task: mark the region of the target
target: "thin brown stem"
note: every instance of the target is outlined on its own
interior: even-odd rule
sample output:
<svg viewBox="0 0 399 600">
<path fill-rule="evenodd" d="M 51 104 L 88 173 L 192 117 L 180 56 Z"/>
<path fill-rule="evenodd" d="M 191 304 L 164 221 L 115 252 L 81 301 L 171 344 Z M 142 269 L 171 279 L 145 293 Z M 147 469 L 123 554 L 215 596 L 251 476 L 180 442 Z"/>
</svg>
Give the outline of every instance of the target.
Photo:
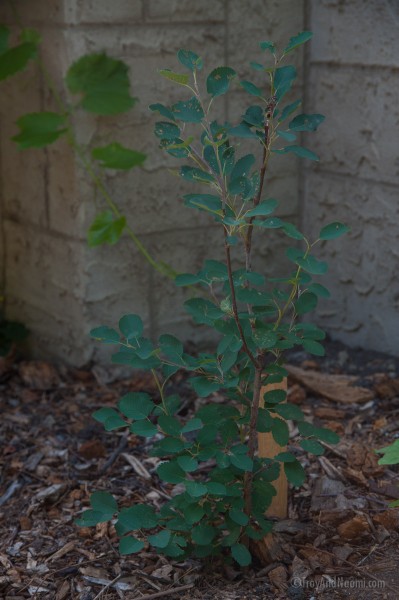
<svg viewBox="0 0 399 600">
<path fill-rule="evenodd" d="M 258 192 L 254 198 L 253 203 L 254 207 L 258 206 L 260 202 L 267 168 L 268 160 L 270 153 L 269 147 L 270 143 L 270 121 L 272 118 L 276 103 L 276 101 L 273 96 L 267 107 L 266 111 L 264 131 L 263 150 L 262 163 L 260 171 L 260 179 Z M 247 233 L 244 242 L 245 250 L 246 270 L 251 272 L 251 252 L 252 246 L 253 224 L 255 217 L 251 217 L 249 223 Z"/>
<path fill-rule="evenodd" d="M 253 461 L 257 445 L 257 423 L 259 411 L 259 405 L 261 388 L 262 366 L 257 366 L 255 373 L 251 411 L 249 428 L 248 451 L 248 455 Z M 250 518 L 252 510 L 252 492 L 253 472 L 248 471 L 245 473 L 244 484 L 244 511 Z"/>
<path fill-rule="evenodd" d="M 230 247 L 227 240 L 227 233 L 226 228 L 224 228 L 225 244 L 226 260 L 231 297 L 233 314 L 241 339 L 243 343 L 243 348 L 245 352 L 257 370 L 260 366 L 257 360 L 249 348 L 247 344 L 240 320 L 239 321 L 235 289 L 232 272 L 231 255 L 230 251 Z"/>
</svg>

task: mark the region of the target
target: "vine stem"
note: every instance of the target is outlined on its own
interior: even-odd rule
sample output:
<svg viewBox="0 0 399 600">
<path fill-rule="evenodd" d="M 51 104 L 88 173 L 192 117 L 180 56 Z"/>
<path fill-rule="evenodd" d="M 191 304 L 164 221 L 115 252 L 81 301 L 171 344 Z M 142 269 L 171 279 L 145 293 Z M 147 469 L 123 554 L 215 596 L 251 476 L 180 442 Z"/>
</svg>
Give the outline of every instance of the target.
<svg viewBox="0 0 399 600">
<path fill-rule="evenodd" d="M 36 58 L 36 62 L 48 89 L 53 97 L 59 111 L 65 117 L 67 133 L 68 143 L 77 154 L 85 170 L 113 213 L 118 219 L 122 216 L 121 211 L 111 197 L 104 184 L 85 155 L 83 148 L 77 141 L 70 120 L 70 112 L 68 107 L 63 100 L 53 80 L 45 66 L 39 54 Z M 136 247 L 152 267 L 162 274 L 173 280 L 177 274 L 173 268 L 158 262 L 154 259 L 135 233 L 127 223 L 124 230 L 132 240 Z M 13 0 L 8 0 L 15 19 L 19 27 L 23 30 L 23 26 L 18 11 Z"/>
</svg>

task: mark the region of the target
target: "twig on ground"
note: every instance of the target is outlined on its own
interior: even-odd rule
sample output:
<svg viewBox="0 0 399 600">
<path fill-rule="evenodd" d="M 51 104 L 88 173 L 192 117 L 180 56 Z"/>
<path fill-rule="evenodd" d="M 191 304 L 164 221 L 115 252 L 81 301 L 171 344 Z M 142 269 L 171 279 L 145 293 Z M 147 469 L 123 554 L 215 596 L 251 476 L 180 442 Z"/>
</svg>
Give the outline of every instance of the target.
<svg viewBox="0 0 399 600">
<path fill-rule="evenodd" d="M 194 584 L 190 584 L 182 586 L 173 588 L 172 588 L 155 593 L 137 597 L 132 600 L 152 600 L 157 598 L 161 598 L 165 596 L 180 592 L 185 591 L 194 587 Z"/>
<path fill-rule="evenodd" d="M 118 446 L 100 469 L 98 469 L 98 475 L 103 475 L 113 464 L 121 453 L 123 452 L 127 445 L 128 441 L 128 434 L 124 434 L 121 438 L 119 442 Z"/>
</svg>

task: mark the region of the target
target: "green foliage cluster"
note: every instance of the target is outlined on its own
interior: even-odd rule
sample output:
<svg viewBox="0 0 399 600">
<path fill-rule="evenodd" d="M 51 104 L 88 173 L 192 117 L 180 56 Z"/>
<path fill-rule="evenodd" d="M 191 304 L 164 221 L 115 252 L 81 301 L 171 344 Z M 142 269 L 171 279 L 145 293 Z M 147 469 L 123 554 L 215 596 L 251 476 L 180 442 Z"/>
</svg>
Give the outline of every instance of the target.
<svg viewBox="0 0 399 600">
<path fill-rule="evenodd" d="M 325 118 L 318 114 L 296 114 L 301 101 L 285 102 L 297 74 L 294 66 L 282 64 L 286 56 L 312 36 L 306 31 L 292 38 L 280 57 L 274 44 L 267 41 L 259 45 L 266 54 L 265 63 L 251 62 L 260 82 L 240 81 L 251 102 L 238 123 L 220 123 L 210 118 L 213 102 L 228 92 L 239 77 L 233 68 L 220 66 L 204 77 L 207 95 L 201 95 L 198 79 L 204 66 L 201 58 L 191 51 L 179 50 L 177 57 L 185 72 L 162 69 L 159 74 L 187 91 L 183 99 L 171 106 L 155 103 L 149 107 L 162 118 L 154 125 L 161 149 L 182 162 L 177 175 L 193 183 L 194 191 L 183 198 L 186 207 L 204 212 L 219 226 L 226 260 L 207 260 L 199 272 L 178 274 L 175 281 L 178 286 L 191 286 L 197 293 L 185 302 L 185 308 L 195 323 L 214 329 L 220 338 L 216 350 L 194 356 L 185 352 L 182 342 L 170 334 L 161 335 L 156 343 L 145 336 L 141 317 L 132 313 L 121 318 L 118 329 L 102 326 L 90 332 L 95 340 L 117 346 L 112 362 L 151 372 L 157 385 L 159 399 L 144 393 L 130 393 L 121 398 L 116 408 L 102 408 L 93 415 L 109 431 L 125 429 L 152 442 L 152 455 L 161 459 L 155 473 L 164 484 L 179 486 L 159 511 L 148 505 L 119 506 L 109 492 L 95 492 L 91 497 L 91 506 L 77 522 L 84 526 L 115 519 L 122 554 L 138 552 L 148 544 L 169 557 L 228 555 L 244 567 L 251 563 L 250 540 L 260 540 L 273 526 L 264 515 L 275 494 L 273 484 L 282 468 L 293 486 L 302 486 L 306 476 L 299 457 L 305 452 L 321 456 L 324 442 L 337 443 L 337 434 L 308 422 L 299 407 L 286 401 L 286 392 L 280 390 L 261 392 L 264 385 L 280 382 L 288 375 L 283 365 L 283 351 L 298 346 L 315 355 L 323 355 L 324 332 L 301 317 L 315 309 L 319 299 L 330 295 L 317 278 L 327 272 L 327 264 L 314 255 L 317 243 L 337 238 L 349 229 L 337 221 L 324 226 L 315 240 L 310 240 L 293 225 L 275 215 L 277 200 L 263 196 L 263 186 L 270 158 L 288 152 L 305 159 L 316 160 L 318 156 L 297 142 L 298 133 L 315 131 Z M 254 229 L 261 235 L 276 229 L 295 243 L 285 251 L 293 272 L 271 280 L 252 269 L 251 255 Z M 191 374 L 189 381 L 198 396 L 207 399 L 192 418 L 183 417 L 181 397 L 169 393 L 168 382 L 179 369 Z M 256 438 L 261 432 L 270 432 L 279 446 L 290 446 L 273 458 L 259 458 L 256 452 Z M 242 267 L 233 269 L 231 252 L 242 249 Z M 295 440 L 290 440 L 288 423 L 294 420 L 299 432 Z M 254 153 L 242 153 L 242 140 L 253 144 Z M 213 392 L 221 392 L 227 402 L 212 401 Z"/>
<path fill-rule="evenodd" d="M 141 254 L 156 270 L 169 277 L 174 277 L 174 271 L 164 262 L 155 260 L 129 225 L 114 199 L 110 195 L 104 182 L 104 169 L 125 171 L 142 166 L 146 158 L 145 153 L 123 146 L 119 141 L 113 141 L 101 146 L 89 147 L 78 142 L 74 124 L 74 116 L 79 109 L 103 117 L 108 117 L 127 113 L 135 104 L 137 99 L 131 96 L 128 66 L 121 60 L 112 58 L 103 53 L 95 53 L 82 56 L 69 67 L 64 80 L 64 89 L 60 92 L 53 82 L 40 58 L 40 36 L 35 30 L 22 29 L 18 43 L 10 47 L 10 29 L 0 24 L 0 82 L 24 70 L 33 59 L 37 62 L 57 110 L 28 113 L 16 120 L 19 131 L 13 138 L 20 149 L 43 148 L 62 138 L 67 140 L 107 207 L 96 216 L 88 231 L 88 245 L 94 247 L 103 244 L 115 244 L 125 232 L 130 237 Z"/>
</svg>

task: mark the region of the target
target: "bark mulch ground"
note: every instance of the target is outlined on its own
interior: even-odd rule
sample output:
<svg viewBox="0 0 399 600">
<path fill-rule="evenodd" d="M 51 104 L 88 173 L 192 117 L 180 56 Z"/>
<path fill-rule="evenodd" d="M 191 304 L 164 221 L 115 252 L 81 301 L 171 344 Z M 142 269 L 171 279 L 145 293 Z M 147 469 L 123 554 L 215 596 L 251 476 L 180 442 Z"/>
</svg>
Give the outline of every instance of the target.
<svg viewBox="0 0 399 600">
<path fill-rule="evenodd" d="M 380 467 L 374 449 L 384 447 L 399 436 L 399 359 L 374 353 L 351 349 L 329 342 L 327 358 L 309 361 L 300 352 L 289 356 L 289 401 L 299 403 L 310 421 L 333 429 L 342 437 L 338 446 L 327 446 L 324 456 L 300 457 L 308 473 L 308 481 L 302 488 L 290 491 L 288 519 L 279 522 L 267 547 L 269 562 L 243 570 L 217 562 L 209 566 L 190 560 L 176 562 L 149 552 L 123 557 L 117 553 L 117 539 L 113 526 L 105 523 L 94 528 L 78 528 L 73 522 L 89 504 L 89 494 L 96 490 L 108 490 L 127 505 L 142 501 L 159 507 L 172 490 L 154 475 L 158 459 L 149 456 L 149 442 L 121 433 L 105 433 L 90 415 L 101 406 L 113 406 L 123 393 L 141 390 L 157 394 L 147 374 L 118 379 L 118 373 L 98 366 L 76 371 L 42 362 L 0 362 L 0 383 L 0 598 L 5 600 L 29 598 L 59 600 L 150 600 L 154 598 L 207 599 L 356 599 L 399 598 L 399 511 L 388 507 L 389 502 L 399 497 L 398 467 Z M 172 384 L 184 399 L 186 413 L 199 401 L 188 388 L 184 377 L 177 374 Z M 211 401 L 224 401 L 217 395 Z"/>
</svg>

